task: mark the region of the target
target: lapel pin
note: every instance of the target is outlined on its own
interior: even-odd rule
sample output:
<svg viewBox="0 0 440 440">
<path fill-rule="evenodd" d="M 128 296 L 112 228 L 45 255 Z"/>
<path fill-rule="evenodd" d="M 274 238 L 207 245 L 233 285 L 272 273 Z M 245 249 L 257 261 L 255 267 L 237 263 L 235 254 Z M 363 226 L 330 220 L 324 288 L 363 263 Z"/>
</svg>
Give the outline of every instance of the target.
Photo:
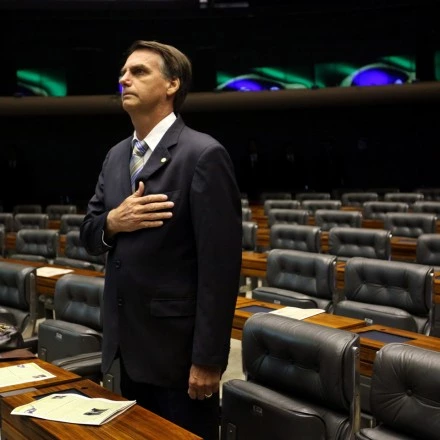
<svg viewBox="0 0 440 440">
<path fill-rule="evenodd" d="M 161 160 L 162 163 L 166 162 L 166 160 L 167 160 L 164 156 Z"/>
</svg>

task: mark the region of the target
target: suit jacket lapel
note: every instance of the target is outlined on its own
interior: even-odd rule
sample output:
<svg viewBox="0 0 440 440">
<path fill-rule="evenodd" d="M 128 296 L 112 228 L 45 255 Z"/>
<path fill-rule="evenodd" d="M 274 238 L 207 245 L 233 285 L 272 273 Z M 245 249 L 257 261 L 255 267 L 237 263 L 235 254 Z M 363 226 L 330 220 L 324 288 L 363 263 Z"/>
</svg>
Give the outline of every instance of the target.
<svg viewBox="0 0 440 440">
<path fill-rule="evenodd" d="M 178 118 L 171 127 L 170 127 L 152 153 L 144 167 L 140 172 L 136 180 L 142 180 L 144 181 L 151 177 L 156 171 L 168 165 L 172 158 L 169 150 L 177 144 L 180 133 L 184 126 L 183 120 L 179 116 Z"/>
</svg>

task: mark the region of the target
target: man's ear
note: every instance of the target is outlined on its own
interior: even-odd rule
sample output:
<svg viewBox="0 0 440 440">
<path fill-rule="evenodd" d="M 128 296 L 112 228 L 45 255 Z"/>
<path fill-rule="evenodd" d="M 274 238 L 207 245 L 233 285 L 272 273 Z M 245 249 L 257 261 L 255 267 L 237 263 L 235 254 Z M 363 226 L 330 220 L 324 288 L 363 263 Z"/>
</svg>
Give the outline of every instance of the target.
<svg viewBox="0 0 440 440">
<path fill-rule="evenodd" d="M 169 83 L 167 90 L 167 95 L 170 96 L 176 93 L 180 87 L 180 79 L 176 78 L 170 80 Z"/>
</svg>

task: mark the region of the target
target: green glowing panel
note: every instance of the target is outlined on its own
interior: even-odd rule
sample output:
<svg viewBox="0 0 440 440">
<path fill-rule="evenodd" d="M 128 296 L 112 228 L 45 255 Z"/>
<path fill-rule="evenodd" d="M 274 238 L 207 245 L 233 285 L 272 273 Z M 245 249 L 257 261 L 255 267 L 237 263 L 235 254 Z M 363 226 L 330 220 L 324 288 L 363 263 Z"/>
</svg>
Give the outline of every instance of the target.
<svg viewBox="0 0 440 440">
<path fill-rule="evenodd" d="M 17 71 L 17 84 L 22 93 L 26 95 L 49 96 L 64 97 L 67 93 L 67 86 L 64 72 L 59 71 L 55 69 L 22 69 Z"/>
</svg>

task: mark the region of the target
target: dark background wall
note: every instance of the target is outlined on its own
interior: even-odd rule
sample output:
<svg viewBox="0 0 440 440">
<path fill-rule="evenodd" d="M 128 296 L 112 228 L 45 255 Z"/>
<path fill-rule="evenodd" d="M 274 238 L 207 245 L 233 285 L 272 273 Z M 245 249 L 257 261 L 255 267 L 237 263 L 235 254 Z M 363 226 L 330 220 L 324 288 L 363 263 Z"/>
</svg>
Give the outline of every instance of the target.
<svg viewBox="0 0 440 440">
<path fill-rule="evenodd" d="M 440 49 L 440 40 L 435 11 L 435 2 L 390 1 L 344 2 L 296 2 L 288 7 L 284 2 L 252 2 L 248 8 L 220 8 L 218 3 L 209 2 L 204 10 L 196 4 L 171 2 L 165 7 L 157 2 L 109 2 L 64 2 L 63 6 L 42 7 L 47 3 L 41 0 L 39 9 L 18 8 L 15 1 L 0 11 L 2 54 L 2 69 L 0 75 L 0 100 L 16 93 L 15 70 L 27 67 L 63 67 L 67 71 L 68 96 L 116 94 L 118 73 L 124 51 L 134 39 L 157 39 L 177 46 L 190 56 L 194 65 L 194 93 L 214 90 L 216 70 L 261 65 L 291 66 L 297 64 L 361 59 L 389 54 L 414 54 L 417 62 L 417 77 L 422 82 L 435 80 L 434 52 Z M 423 100 L 395 101 L 391 98 L 383 102 L 365 104 L 354 100 L 348 105 L 305 105 L 280 108 L 215 109 L 215 103 L 206 111 L 183 111 L 184 120 L 194 128 L 208 132 L 218 138 L 232 155 L 241 189 L 252 194 L 262 190 L 290 190 L 346 188 L 397 187 L 408 190 L 423 186 L 440 186 L 437 170 L 439 152 L 438 129 L 440 97 L 437 91 L 427 103 Z M 36 202 L 44 204 L 66 202 L 84 204 L 92 194 L 102 161 L 109 147 L 131 134 L 130 118 L 122 112 L 90 113 L 86 108 L 82 111 L 44 114 L 37 112 L 1 112 L 0 169 L 0 198 L 6 211 L 15 203 Z M 258 176 L 249 175 L 248 163 L 250 143 L 256 144 L 259 155 Z M 44 111 L 45 101 L 42 97 L 40 106 Z"/>
</svg>

